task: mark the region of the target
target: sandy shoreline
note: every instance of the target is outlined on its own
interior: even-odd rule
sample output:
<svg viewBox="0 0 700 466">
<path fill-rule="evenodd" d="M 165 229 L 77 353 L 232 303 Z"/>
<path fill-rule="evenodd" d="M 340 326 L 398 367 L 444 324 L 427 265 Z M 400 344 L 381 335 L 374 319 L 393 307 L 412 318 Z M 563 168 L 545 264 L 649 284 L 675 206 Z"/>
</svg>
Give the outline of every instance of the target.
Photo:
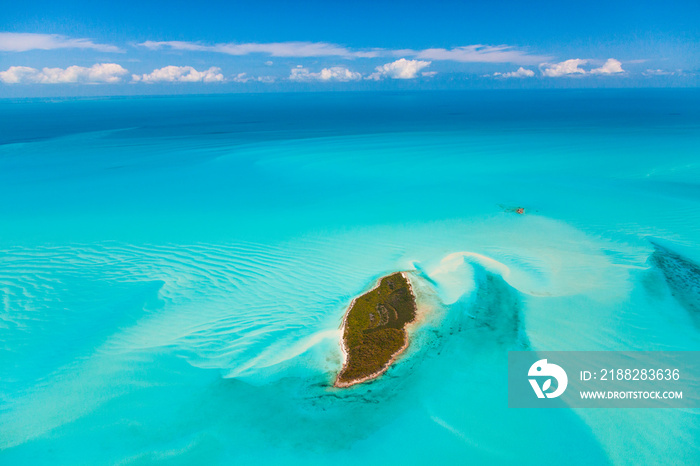
<svg viewBox="0 0 700 466">
<path fill-rule="evenodd" d="M 409 346 L 409 341 L 408 332 L 406 329 L 406 335 L 404 339 L 404 345 L 392 355 L 388 362 L 379 370 L 367 376 L 347 382 L 338 382 L 337 375 L 333 386 L 339 388 L 346 388 L 378 377 L 388 370 L 391 365 Z M 345 345 L 344 331 L 348 314 L 353 307 L 357 299 L 365 294 L 370 292 L 380 286 L 381 280 L 386 277 L 383 276 L 378 279 L 374 287 L 367 291 L 355 297 L 348 306 L 344 315 L 340 329 L 341 331 L 340 347 L 343 354 L 343 362 L 340 373 L 344 370 L 347 364 L 348 354 Z M 417 320 L 417 299 L 411 281 L 406 272 L 400 272 L 408 284 L 409 289 L 414 301 L 416 309 L 416 316 L 412 321 L 407 323 L 406 327 Z"/>
</svg>

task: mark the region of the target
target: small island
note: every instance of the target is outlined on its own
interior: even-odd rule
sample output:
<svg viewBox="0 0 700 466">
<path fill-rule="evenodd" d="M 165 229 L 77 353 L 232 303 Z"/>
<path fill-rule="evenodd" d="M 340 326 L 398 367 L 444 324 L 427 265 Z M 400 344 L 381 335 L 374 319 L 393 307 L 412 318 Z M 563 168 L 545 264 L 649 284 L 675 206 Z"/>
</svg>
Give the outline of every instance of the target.
<svg viewBox="0 0 700 466">
<path fill-rule="evenodd" d="M 417 311 L 415 296 L 410 282 L 404 272 L 397 272 L 380 279 L 376 287 L 353 300 L 348 309 L 343 320 L 341 345 L 345 358 L 344 364 L 335 382 L 335 387 L 347 387 L 373 379 L 385 372 L 391 364 L 408 346 L 408 335 L 405 327 L 416 319 Z"/>
</svg>

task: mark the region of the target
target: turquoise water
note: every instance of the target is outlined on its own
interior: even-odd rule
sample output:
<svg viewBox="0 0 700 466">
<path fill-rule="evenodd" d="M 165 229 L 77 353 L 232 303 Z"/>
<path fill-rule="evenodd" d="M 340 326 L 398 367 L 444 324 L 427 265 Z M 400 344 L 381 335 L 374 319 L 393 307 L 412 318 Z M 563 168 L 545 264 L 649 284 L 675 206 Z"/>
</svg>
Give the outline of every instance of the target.
<svg viewBox="0 0 700 466">
<path fill-rule="evenodd" d="M 696 410 L 516 410 L 507 408 L 507 350 L 700 350 L 700 298 L 689 284 L 698 279 L 686 264 L 700 261 L 700 92 L 695 90 L 589 91 L 301 94 L 77 100 L 0 100 L 0 464 L 295 464 L 425 464 L 429 462 L 602 464 L 693 463 L 700 459 L 700 413 Z M 378 381 L 341 391 L 330 386 L 341 364 L 338 325 L 350 300 L 387 272 L 411 269 L 419 289 L 422 320 L 405 355 Z M 690 261 L 658 260 L 668 249 Z M 527 210 L 522 217 L 509 210 L 520 205 Z"/>
</svg>

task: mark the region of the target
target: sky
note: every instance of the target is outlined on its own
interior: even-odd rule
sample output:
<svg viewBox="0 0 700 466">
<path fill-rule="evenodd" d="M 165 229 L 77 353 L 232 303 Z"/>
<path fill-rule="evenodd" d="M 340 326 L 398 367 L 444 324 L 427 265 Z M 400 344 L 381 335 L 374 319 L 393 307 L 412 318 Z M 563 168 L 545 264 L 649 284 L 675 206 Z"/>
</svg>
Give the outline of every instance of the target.
<svg viewBox="0 0 700 466">
<path fill-rule="evenodd" d="M 519 88 L 652 87 L 698 87 L 700 83 L 700 1 L 617 0 L 576 2 L 566 1 L 364 1 L 198 1 L 35 1 L 29 2 L 4 2 L 0 16 L 0 97 L 292 91 Z"/>
</svg>

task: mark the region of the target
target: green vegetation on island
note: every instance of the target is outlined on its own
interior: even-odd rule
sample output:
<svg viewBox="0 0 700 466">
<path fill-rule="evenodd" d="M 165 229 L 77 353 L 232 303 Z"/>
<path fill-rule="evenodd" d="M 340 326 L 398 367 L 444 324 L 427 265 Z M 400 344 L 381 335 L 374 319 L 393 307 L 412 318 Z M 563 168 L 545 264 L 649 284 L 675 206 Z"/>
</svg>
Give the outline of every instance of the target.
<svg viewBox="0 0 700 466">
<path fill-rule="evenodd" d="M 416 318 L 416 302 L 410 285 L 403 273 L 397 272 L 381 279 L 377 287 L 355 299 L 345 316 L 343 336 L 343 345 L 346 356 L 346 361 L 334 384 L 339 387 L 345 387 L 374 378 L 386 370 L 396 356 L 407 347 L 408 337 L 405 327 Z"/>
</svg>

